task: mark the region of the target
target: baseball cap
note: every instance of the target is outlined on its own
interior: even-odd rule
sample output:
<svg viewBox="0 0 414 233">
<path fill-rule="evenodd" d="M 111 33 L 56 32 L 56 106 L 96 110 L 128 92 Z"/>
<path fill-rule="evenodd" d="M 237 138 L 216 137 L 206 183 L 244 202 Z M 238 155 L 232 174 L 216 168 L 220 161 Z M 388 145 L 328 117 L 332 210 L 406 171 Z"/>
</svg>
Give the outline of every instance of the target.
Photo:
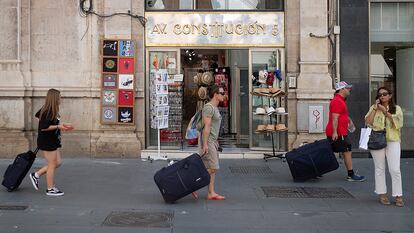
<svg viewBox="0 0 414 233">
<path fill-rule="evenodd" d="M 336 91 L 340 90 L 344 88 L 352 88 L 352 85 L 345 82 L 346 81 L 342 81 L 340 82 L 335 84 L 335 89 Z"/>
</svg>

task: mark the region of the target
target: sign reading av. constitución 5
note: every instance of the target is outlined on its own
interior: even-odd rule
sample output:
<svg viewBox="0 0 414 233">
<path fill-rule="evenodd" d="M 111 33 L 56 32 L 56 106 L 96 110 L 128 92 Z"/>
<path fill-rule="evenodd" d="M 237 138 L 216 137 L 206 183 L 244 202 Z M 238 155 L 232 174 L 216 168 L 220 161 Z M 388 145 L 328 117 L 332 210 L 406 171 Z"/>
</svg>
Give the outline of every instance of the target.
<svg viewBox="0 0 414 233">
<path fill-rule="evenodd" d="M 284 47 L 284 12 L 181 12 L 148 12 L 144 15 L 148 20 L 145 28 L 146 46 L 194 46 L 251 47 Z"/>
</svg>

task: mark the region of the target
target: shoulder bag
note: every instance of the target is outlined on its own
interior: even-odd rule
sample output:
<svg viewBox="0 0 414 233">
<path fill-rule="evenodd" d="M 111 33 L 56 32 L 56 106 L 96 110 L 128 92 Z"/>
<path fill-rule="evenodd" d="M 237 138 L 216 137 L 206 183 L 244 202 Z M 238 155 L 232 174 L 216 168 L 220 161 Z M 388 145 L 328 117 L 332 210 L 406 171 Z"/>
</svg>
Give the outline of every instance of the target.
<svg viewBox="0 0 414 233">
<path fill-rule="evenodd" d="M 372 130 L 371 133 L 369 137 L 368 145 L 368 149 L 373 150 L 379 150 L 384 148 L 387 146 L 386 135 L 386 119 L 385 117 L 384 124 L 384 130 L 376 131 Z"/>
</svg>

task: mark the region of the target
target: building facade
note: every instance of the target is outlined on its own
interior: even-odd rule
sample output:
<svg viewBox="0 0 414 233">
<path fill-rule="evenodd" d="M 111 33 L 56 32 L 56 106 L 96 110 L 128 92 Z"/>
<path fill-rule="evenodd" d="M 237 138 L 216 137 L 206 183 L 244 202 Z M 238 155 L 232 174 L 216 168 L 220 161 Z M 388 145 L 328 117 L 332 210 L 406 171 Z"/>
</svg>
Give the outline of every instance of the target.
<svg viewBox="0 0 414 233">
<path fill-rule="evenodd" d="M 394 99 L 402 108 L 404 115 L 404 124 L 401 141 L 402 155 L 412 157 L 413 146 L 410 139 L 413 134 L 412 117 L 413 107 L 411 99 L 413 90 L 412 83 L 414 79 L 413 65 L 414 61 L 413 53 L 414 49 L 414 1 L 383 1 L 375 0 L 367 1 L 341 0 L 339 7 L 339 23 L 341 27 L 340 60 L 340 66 L 341 79 L 355 85 L 348 100 L 350 115 L 354 120 L 359 128 L 364 127 L 363 116 L 367 107 L 374 103 L 378 87 L 385 86 L 392 90 Z M 353 144 L 358 144 L 358 137 L 353 137 Z"/>
<path fill-rule="evenodd" d="M 413 2 L 391 3 L 397 6 L 379 2 L 334 0 L 284 1 L 255 0 L 251 1 L 216 0 L 208 1 L 195 0 L 55 1 L 8 0 L 0 3 L 2 14 L 0 41 L 0 132 L 1 156 L 9 157 L 36 145 L 37 122 L 33 115 L 42 105 L 48 88 L 57 88 L 62 92 L 61 120 L 75 124 L 75 130 L 63 135 L 63 153 L 70 156 L 109 157 L 139 157 L 158 148 L 179 151 L 192 151 L 195 147 L 185 139 L 188 123 L 193 115 L 204 102 L 203 93 L 209 84 L 218 83 L 225 86 L 228 98 L 220 107 L 223 118 L 220 142 L 234 154 L 255 151 L 270 151 L 282 153 L 303 143 L 324 137 L 324 128 L 328 119 L 329 102 L 333 95 L 333 83 L 340 79 L 356 84 L 349 102 L 351 115 L 359 128 L 363 126 L 362 119 L 372 100 L 369 94 L 381 81 L 372 72 L 378 65 L 373 63 L 380 53 L 387 63 L 387 58 L 399 61 L 390 70 L 384 80 L 391 85 L 391 80 L 406 80 L 393 83 L 398 102 L 405 110 L 407 123 L 403 133 L 411 136 L 410 113 L 414 108 L 407 96 L 410 86 L 401 84 L 411 82 L 409 62 L 413 45 L 412 32 Z M 104 46 L 107 41 L 134 43 L 132 99 L 132 124 L 107 124 L 103 119 L 105 85 L 102 78 L 113 74 L 118 80 L 121 73 L 105 70 L 106 57 Z M 255 89 L 274 87 L 284 92 L 270 98 L 265 95 L 255 95 Z M 257 108 L 276 107 L 280 112 L 272 117 L 261 114 Z M 346 13 L 355 10 L 364 21 L 355 24 Z M 119 100 L 125 93 L 119 84 L 114 96 Z M 269 125 L 280 125 L 264 132 L 259 127 Z M 412 151 L 409 143 L 403 143 L 403 150 Z M 393 19 L 380 12 L 392 12 L 396 14 Z M 393 32 L 402 33 L 394 42 Z M 121 109 L 120 103 L 115 101 L 115 107 Z M 121 55 L 113 61 L 120 63 Z M 391 24 L 397 18 L 398 24 Z"/>
</svg>

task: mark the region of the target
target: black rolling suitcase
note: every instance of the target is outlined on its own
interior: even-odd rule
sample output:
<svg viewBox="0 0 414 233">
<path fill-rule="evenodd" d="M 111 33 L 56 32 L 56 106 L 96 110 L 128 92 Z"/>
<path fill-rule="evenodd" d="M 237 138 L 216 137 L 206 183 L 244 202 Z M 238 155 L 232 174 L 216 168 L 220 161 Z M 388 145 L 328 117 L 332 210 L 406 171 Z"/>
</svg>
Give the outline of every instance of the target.
<svg viewBox="0 0 414 233">
<path fill-rule="evenodd" d="M 34 160 L 35 160 L 38 150 L 37 148 L 34 152 L 30 150 L 24 153 L 18 154 L 13 163 L 8 166 L 4 174 L 3 179 L 2 185 L 6 187 L 9 192 L 13 191 L 18 188 L 24 178 L 30 169 L 33 164 Z"/>
<path fill-rule="evenodd" d="M 313 142 L 300 147 L 289 152 L 285 155 L 292 175 L 294 180 L 299 182 L 309 180 L 307 179 L 315 178 L 331 171 L 338 169 L 339 165 L 332 149 L 331 145 L 327 139 L 317 141 Z"/>
<path fill-rule="evenodd" d="M 195 191 L 208 185 L 210 181 L 210 176 L 199 155 L 197 154 L 192 154 L 192 155 L 175 163 L 156 172 L 154 176 L 154 180 L 160 191 L 166 203 L 172 203 L 181 198 Z"/>
</svg>

